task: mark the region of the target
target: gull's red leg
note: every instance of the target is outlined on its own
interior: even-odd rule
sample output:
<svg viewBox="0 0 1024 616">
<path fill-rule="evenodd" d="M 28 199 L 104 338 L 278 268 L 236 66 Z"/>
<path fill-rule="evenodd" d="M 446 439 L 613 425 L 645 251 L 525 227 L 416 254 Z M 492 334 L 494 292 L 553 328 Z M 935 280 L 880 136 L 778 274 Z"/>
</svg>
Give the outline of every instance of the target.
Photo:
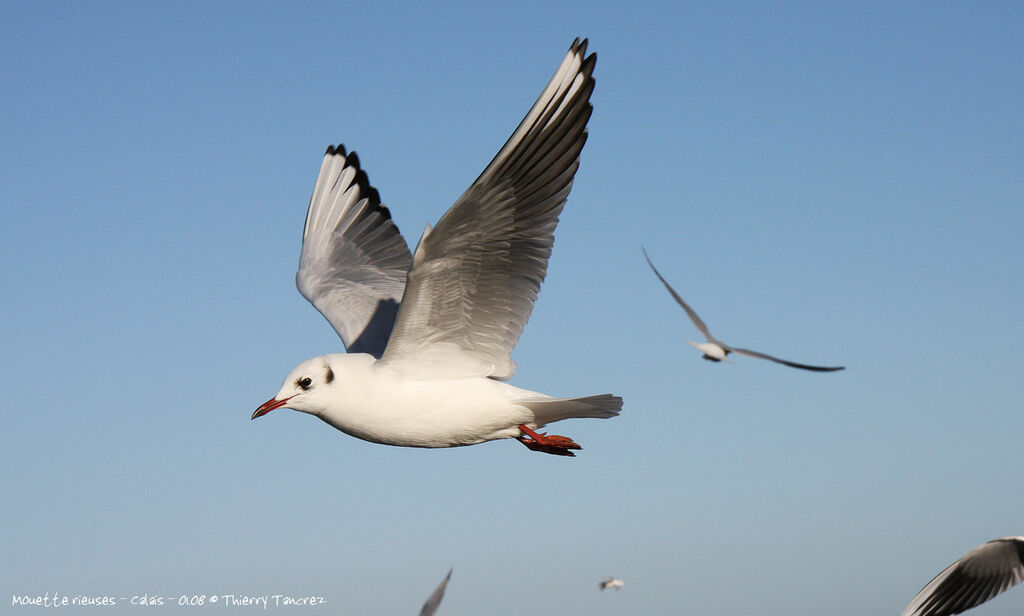
<svg viewBox="0 0 1024 616">
<path fill-rule="evenodd" d="M 545 433 L 538 433 L 521 423 L 518 427 L 523 434 L 516 438 L 531 450 L 557 455 L 574 457 L 573 449 L 579 450 L 583 448 L 570 438 L 556 435 L 548 435 Z"/>
</svg>

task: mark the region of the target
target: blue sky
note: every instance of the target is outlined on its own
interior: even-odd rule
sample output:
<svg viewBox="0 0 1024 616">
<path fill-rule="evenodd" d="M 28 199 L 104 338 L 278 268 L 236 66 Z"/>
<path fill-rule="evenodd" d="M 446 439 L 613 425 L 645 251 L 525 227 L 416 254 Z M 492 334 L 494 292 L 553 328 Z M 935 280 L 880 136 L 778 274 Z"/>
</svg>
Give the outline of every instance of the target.
<svg viewBox="0 0 1024 616">
<path fill-rule="evenodd" d="M 987 539 L 1024 533 L 1024 493 L 1015 489 L 1022 460 L 1024 225 L 1024 11 L 1018 3 L 563 4 L 391 3 L 7 3 L 0 6 L 0 143 L 1 371 L 5 410 L 1 415 L 0 602 L 17 595 L 320 595 L 328 602 L 303 614 L 414 614 L 450 566 L 455 570 L 440 614 L 899 614 L 918 589 L 955 558 Z M 252 423 L 249 417 L 300 360 L 342 349 L 331 328 L 294 288 L 302 221 L 324 148 L 339 141 L 355 150 L 410 244 L 460 196 L 522 118 L 575 36 L 587 37 L 598 58 L 590 133 L 538 304 L 514 354 L 517 385 L 555 395 L 622 394 L 627 405 L 618 419 L 568 421 L 557 427 L 586 448 L 575 460 L 539 455 L 510 440 L 451 450 L 394 449 L 352 439 L 309 416 L 282 410 Z M 706 363 L 684 342 L 699 335 L 647 268 L 640 247 L 723 340 L 801 362 L 847 365 L 841 374 L 810 374 L 741 356 L 732 366 Z M 1019 588 L 972 613 L 1001 614 L 1024 608 Z M 168 607 L 144 613 L 247 613 L 247 609 Z M 597 592 L 596 582 L 610 573 L 627 581 L 619 593 Z M 129 613 L 120 606 L 73 613 Z"/>
</svg>

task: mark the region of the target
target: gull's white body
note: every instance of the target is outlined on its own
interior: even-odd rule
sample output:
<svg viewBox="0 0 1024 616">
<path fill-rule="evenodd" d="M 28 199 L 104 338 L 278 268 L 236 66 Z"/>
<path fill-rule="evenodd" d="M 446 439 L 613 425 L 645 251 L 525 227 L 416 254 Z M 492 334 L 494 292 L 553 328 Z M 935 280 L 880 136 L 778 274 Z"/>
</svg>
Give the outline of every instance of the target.
<svg viewBox="0 0 1024 616">
<path fill-rule="evenodd" d="M 369 354 L 333 354 L 305 361 L 290 374 L 276 398 L 280 400 L 294 396 L 294 383 L 307 376 L 315 381 L 330 369 L 335 376 L 329 384 L 321 377 L 315 387 L 287 405 L 291 408 L 314 415 L 341 431 L 367 441 L 390 445 L 433 448 L 472 445 L 491 440 L 520 436 L 519 423 L 535 429 L 568 416 L 611 417 L 614 413 L 594 409 L 593 415 L 580 415 L 586 408 L 585 403 L 554 398 L 486 377 L 469 377 L 436 379 L 406 378 L 400 369 L 379 361 Z"/>
<path fill-rule="evenodd" d="M 725 349 L 720 345 L 714 342 L 697 343 L 693 341 L 687 340 L 689 344 L 696 348 L 709 358 L 715 361 L 723 361 L 732 362 L 728 358 Z"/>
</svg>

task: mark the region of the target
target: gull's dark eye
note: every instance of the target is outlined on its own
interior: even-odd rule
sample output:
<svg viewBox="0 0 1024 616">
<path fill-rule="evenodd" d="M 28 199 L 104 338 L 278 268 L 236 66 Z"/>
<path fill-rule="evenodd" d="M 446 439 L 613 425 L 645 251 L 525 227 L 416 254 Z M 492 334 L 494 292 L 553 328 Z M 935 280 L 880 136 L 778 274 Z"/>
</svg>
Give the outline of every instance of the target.
<svg viewBox="0 0 1024 616">
<path fill-rule="evenodd" d="M 302 390 L 307 390 L 311 387 L 312 383 L 312 379 L 309 377 L 302 377 L 297 383 Z"/>
</svg>

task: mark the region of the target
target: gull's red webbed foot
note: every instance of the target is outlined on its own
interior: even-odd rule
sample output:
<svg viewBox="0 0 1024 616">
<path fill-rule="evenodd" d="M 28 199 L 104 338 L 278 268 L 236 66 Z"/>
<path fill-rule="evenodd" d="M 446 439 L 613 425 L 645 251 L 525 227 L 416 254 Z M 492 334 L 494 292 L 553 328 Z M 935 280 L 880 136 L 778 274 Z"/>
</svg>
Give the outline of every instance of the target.
<svg viewBox="0 0 1024 616">
<path fill-rule="evenodd" d="M 516 438 L 531 450 L 556 455 L 574 457 L 575 455 L 571 450 L 580 450 L 583 448 L 570 438 L 557 435 L 548 435 L 545 433 L 538 433 L 522 424 L 517 427 L 524 433 Z"/>
</svg>

